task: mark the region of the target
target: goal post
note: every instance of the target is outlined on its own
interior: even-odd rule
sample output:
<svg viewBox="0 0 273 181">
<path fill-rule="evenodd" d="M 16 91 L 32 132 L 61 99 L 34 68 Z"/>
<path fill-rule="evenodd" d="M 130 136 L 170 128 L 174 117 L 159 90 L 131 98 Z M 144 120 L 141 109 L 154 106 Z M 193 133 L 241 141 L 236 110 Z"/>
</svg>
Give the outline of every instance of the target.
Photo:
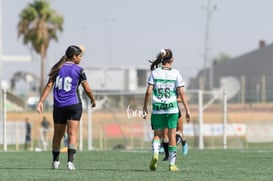
<svg viewBox="0 0 273 181">
<path fill-rule="evenodd" d="M 219 95 L 217 95 L 212 91 L 206 91 L 199 89 L 197 90 L 188 90 L 185 92 L 189 93 L 193 93 L 198 94 L 198 148 L 200 149 L 204 149 L 204 135 L 203 131 L 204 129 L 203 125 L 204 125 L 203 117 L 203 113 L 206 108 L 218 99 L 219 99 Z M 223 99 L 222 97 L 223 105 L 223 148 L 226 149 L 227 147 L 227 135 L 226 131 L 227 121 L 227 91 L 225 90 L 223 90 Z M 212 95 L 212 98 L 208 100 L 206 104 L 204 104 L 203 95 L 206 94 Z"/>
</svg>

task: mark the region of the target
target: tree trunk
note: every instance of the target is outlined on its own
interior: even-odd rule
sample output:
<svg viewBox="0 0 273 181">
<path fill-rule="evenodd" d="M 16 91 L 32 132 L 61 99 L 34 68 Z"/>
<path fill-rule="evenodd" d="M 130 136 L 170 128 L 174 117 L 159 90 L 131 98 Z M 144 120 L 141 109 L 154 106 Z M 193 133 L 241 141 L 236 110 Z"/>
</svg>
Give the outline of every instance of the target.
<svg viewBox="0 0 273 181">
<path fill-rule="evenodd" d="M 40 94 L 41 96 L 44 87 L 45 85 L 45 79 L 44 81 L 45 78 L 44 77 L 45 73 L 44 75 L 45 63 L 45 57 L 46 57 L 44 53 L 42 53 L 41 56 L 41 68 L 40 83 L 40 89 L 39 87 Z"/>
</svg>

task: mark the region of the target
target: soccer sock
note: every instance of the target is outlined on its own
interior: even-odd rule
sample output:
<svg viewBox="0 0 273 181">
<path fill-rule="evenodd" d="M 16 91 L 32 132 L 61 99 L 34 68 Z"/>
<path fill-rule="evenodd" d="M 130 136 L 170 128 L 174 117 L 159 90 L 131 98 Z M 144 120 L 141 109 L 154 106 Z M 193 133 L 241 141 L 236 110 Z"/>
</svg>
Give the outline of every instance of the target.
<svg viewBox="0 0 273 181">
<path fill-rule="evenodd" d="M 73 162 L 74 160 L 75 155 L 76 151 L 75 149 L 68 149 L 68 162 Z"/>
<path fill-rule="evenodd" d="M 59 161 L 60 147 L 55 147 L 57 148 L 52 148 L 53 161 Z"/>
<path fill-rule="evenodd" d="M 169 157 L 169 149 L 168 148 L 169 142 L 164 142 L 162 143 L 165 154 L 165 157 Z"/>
<path fill-rule="evenodd" d="M 68 162 L 73 162 L 74 160 L 74 159 L 76 152 L 76 146 L 74 145 L 68 145 Z"/>
<path fill-rule="evenodd" d="M 180 132 L 176 132 L 176 144 L 179 145 L 177 144 L 181 143 L 182 139 L 182 134 Z"/>
<path fill-rule="evenodd" d="M 153 153 L 158 155 L 159 153 L 160 147 L 161 143 L 160 145 L 160 140 L 154 140 L 153 139 L 152 144 Z"/>
<path fill-rule="evenodd" d="M 186 140 L 182 140 L 182 145 L 183 147 L 186 143 Z"/>
<path fill-rule="evenodd" d="M 177 150 L 176 146 L 169 146 L 169 164 L 171 165 L 175 165 L 176 160 L 176 156 Z"/>
</svg>

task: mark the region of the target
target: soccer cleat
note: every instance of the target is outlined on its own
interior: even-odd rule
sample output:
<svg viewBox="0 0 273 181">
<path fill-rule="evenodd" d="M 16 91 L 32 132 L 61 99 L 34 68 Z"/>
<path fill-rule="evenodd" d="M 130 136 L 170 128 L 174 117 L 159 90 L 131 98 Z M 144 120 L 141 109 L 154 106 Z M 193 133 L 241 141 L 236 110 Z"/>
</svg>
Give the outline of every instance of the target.
<svg viewBox="0 0 273 181">
<path fill-rule="evenodd" d="M 52 164 L 52 169 L 58 169 L 60 164 L 60 161 L 53 161 Z"/>
<path fill-rule="evenodd" d="M 182 151 L 183 155 L 187 155 L 188 153 L 188 144 L 186 142 L 182 147 Z"/>
<path fill-rule="evenodd" d="M 75 170 L 75 168 L 74 163 L 69 161 L 67 164 L 68 171 L 69 170 Z"/>
<path fill-rule="evenodd" d="M 169 157 L 167 156 L 165 156 L 162 161 L 168 161 Z"/>
<path fill-rule="evenodd" d="M 179 171 L 179 168 L 175 165 L 169 165 L 169 171 L 171 172 L 175 171 Z"/>
<path fill-rule="evenodd" d="M 159 156 L 155 154 L 152 158 L 151 162 L 150 163 L 150 169 L 151 171 L 155 171 L 157 167 L 158 157 Z"/>
</svg>

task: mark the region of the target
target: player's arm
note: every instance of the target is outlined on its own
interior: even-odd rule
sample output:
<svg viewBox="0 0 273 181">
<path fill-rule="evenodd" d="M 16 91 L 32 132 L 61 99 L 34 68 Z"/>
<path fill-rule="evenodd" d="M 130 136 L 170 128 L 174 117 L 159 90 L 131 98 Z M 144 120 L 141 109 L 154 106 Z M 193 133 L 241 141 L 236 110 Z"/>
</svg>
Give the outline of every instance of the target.
<svg viewBox="0 0 273 181">
<path fill-rule="evenodd" d="M 181 102 L 182 102 L 185 109 L 186 115 L 185 114 L 187 122 L 189 122 L 191 117 L 190 111 L 187 101 L 185 94 L 184 89 L 183 87 L 178 87 L 177 90 L 179 96 L 181 100 Z"/>
<path fill-rule="evenodd" d="M 80 81 L 83 88 L 85 92 L 89 98 L 91 102 L 91 106 L 94 107 L 96 106 L 96 103 L 95 98 L 91 89 L 88 83 L 86 74 L 85 73 L 83 69 L 82 68 L 80 75 Z"/>
<path fill-rule="evenodd" d="M 147 108 L 149 100 L 150 100 L 150 96 L 152 95 L 153 87 L 153 85 L 149 84 L 148 85 L 148 86 L 146 90 L 144 101 L 143 108 L 143 118 L 146 119 L 148 112 L 148 108 Z"/>
<path fill-rule="evenodd" d="M 89 82 L 85 80 L 85 81 L 82 82 L 82 86 L 90 100 L 91 100 L 91 104 L 93 108 L 94 106 L 95 108 L 96 104 L 95 98 L 91 89 L 88 83 Z"/>
<path fill-rule="evenodd" d="M 38 103 L 36 107 L 37 112 L 40 114 L 42 111 L 43 113 L 43 104 L 52 88 L 54 84 L 54 81 L 51 79 L 49 79 L 47 83 L 42 92 L 42 94 Z"/>
</svg>

